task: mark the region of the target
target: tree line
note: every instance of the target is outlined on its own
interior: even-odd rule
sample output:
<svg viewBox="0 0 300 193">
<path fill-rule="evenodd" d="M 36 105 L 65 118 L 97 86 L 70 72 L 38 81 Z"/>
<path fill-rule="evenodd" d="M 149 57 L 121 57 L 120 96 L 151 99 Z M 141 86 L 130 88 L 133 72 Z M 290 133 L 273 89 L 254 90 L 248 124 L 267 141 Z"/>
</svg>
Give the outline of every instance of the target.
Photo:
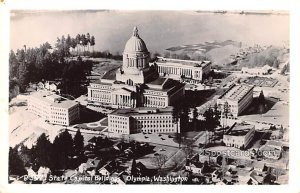
<svg viewBox="0 0 300 193">
<path fill-rule="evenodd" d="M 27 48 L 26 45 L 22 48 L 15 51 L 11 50 L 9 57 L 9 78 L 11 86 L 17 84 L 20 86 L 20 91 L 25 92 L 30 82 L 37 82 L 45 80 L 55 80 L 62 81 L 63 88 L 62 89 L 62 93 L 74 95 L 79 95 L 84 93 L 83 89 L 80 85 L 86 81 L 86 75 L 88 75 L 92 69 L 93 61 L 87 60 L 82 60 L 80 55 L 75 60 L 69 57 L 71 56 L 70 50 L 77 48 L 78 51 L 82 49 L 88 48 L 95 45 L 95 37 L 88 34 L 85 36 L 84 34 L 75 36 L 78 38 L 73 38 L 68 35 L 66 39 L 64 36 L 58 38 L 54 48 L 47 42 L 43 43 L 39 47 L 31 48 Z"/>
<path fill-rule="evenodd" d="M 64 35 L 60 38 L 58 36 L 56 43 L 56 47 L 63 51 L 60 53 L 70 54 L 70 48 L 73 53 L 77 51 L 77 55 L 80 55 L 80 53 L 85 53 L 87 48 L 88 53 L 90 51 L 90 47 L 92 47 L 94 52 L 95 41 L 95 37 L 93 36 L 88 33 L 86 34 L 78 34 L 74 37 L 72 37 L 68 34 L 66 38 Z"/>
<path fill-rule="evenodd" d="M 27 174 L 25 167 L 31 167 L 36 172 L 41 166 L 50 168 L 52 171 L 59 170 L 63 170 L 69 168 L 75 168 L 81 163 L 85 160 L 84 154 L 84 140 L 79 129 L 74 137 L 66 130 L 61 133 L 55 137 L 55 138 L 52 144 L 44 132 L 37 140 L 36 144 L 30 149 L 29 149 L 23 145 L 18 146 L 9 149 L 9 175 L 23 175 Z"/>
</svg>

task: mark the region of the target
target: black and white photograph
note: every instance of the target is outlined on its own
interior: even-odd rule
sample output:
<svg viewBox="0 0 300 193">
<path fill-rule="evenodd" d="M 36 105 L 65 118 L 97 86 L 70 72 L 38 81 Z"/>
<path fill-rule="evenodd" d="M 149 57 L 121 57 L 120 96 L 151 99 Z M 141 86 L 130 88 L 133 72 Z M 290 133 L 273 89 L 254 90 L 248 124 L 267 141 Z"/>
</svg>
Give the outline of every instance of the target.
<svg viewBox="0 0 300 193">
<path fill-rule="evenodd" d="M 52 184 L 127 185 L 288 185 L 290 178 L 290 82 L 290 10 L 134 10 L 98 9 L 66 10 L 62 9 L 55 10 L 35 9 L 13 9 L 9 11 L 9 52 L 4 54 L 8 56 L 8 126 L 7 130 L 8 184 Z"/>
</svg>

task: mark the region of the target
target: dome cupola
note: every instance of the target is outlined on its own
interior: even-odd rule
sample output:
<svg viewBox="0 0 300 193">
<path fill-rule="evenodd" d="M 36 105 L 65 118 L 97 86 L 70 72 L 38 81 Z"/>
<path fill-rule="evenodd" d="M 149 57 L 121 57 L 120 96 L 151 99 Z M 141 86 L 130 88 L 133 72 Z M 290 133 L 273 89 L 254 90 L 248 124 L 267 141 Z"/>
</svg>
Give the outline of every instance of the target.
<svg viewBox="0 0 300 193">
<path fill-rule="evenodd" d="M 139 36 L 137 27 L 134 27 L 132 36 L 127 42 L 125 47 L 124 52 L 128 53 L 143 52 L 148 52 L 148 50 L 145 43 L 144 42 Z"/>
<path fill-rule="evenodd" d="M 147 48 L 145 43 L 139 36 L 137 27 L 134 27 L 132 37 L 127 41 L 123 54 L 123 64 L 122 69 L 125 73 L 130 74 L 139 74 L 141 69 L 148 68 L 149 66 L 149 61 L 150 55 Z"/>
</svg>

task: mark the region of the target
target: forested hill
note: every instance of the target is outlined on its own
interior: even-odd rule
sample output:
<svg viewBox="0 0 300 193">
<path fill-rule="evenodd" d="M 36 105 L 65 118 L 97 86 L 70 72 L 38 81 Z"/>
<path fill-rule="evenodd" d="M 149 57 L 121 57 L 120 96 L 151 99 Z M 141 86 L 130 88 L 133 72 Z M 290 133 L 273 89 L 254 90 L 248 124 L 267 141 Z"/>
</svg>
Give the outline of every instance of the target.
<svg viewBox="0 0 300 193">
<path fill-rule="evenodd" d="M 90 60 L 82 60 L 82 57 L 103 57 L 116 59 L 120 59 L 123 57 L 119 55 L 112 55 L 109 51 L 97 52 L 91 49 L 95 44 L 95 38 L 92 36 L 83 34 L 79 34 L 73 38 L 68 35 L 57 39 L 57 43 L 53 46 L 46 42 L 42 44 L 38 47 L 32 48 L 23 47 L 15 51 L 11 50 L 9 57 L 9 75 L 10 85 L 19 85 L 21 93 L 25 92 L 30 82 L 37 82 L 45 80 L 59 80 L 62 84 L 62 94 L 69 94 L 75 97 L 86 92 L 86 86 L 88 83 L 86 76 L 90 75 L 94 61 Z M 13 90 L 13 87 L 9 88 Z"/>
</svg>

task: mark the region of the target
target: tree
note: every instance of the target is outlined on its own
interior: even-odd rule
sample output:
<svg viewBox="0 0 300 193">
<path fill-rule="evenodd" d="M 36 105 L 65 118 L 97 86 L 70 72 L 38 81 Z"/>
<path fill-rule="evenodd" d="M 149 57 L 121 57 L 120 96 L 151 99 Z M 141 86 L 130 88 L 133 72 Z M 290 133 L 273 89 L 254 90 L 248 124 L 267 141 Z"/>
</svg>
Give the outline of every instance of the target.
<svg viewBox="0 0 300 193">
<path fill-rule="evenodd" d="M 194 107 L 193 112 L 193 127 L 195 131 L 197 128 L 198 116 L 198 114 L 199 116 L 198 111 L 196 107 Z"/>
<path fill-rule="evenodd" d="M 23 92 L 25 91 L 27 86 L 29 82 L 29 74 L 28 67 L 25 61 L 21 61 L 19 66 L 18 73 L 18 78 L 20 86 L 20 90 Z"/>
<path fill-rule="evenodd" d="M 182 163 L 182 157 L 180 155 L 174 154 L 176 155 L 172 156 L 171 160 L 173 164 L 173 166 L 175 170 L 179 168 L 181 163 Z"/>
<path fill-rule="evenodd" d="M 176 105 L 174 106 L 173 107 L 172 115 L 173 119 L 173 122 L 176 123 L 176 136 L 178 140 L 179 146 L 180 149 L 181 143 L 181 138 L 178 125 L 179 123 L 179 119 L 180 113 L 177 105 Z"/>
<path fill-rule="evenodd" d="M 264 95 L 262 89 L 258 98 L 258 103 L 259 107 L 258 105 L 258 110 L 261 115 L 265 112 L 266 108 L 266 103 Z"/>
<path fill-rule="evenodd" d="M 90 42 L 91 38 L 89 33 L 87 33 L 86 37 L 87 41 L 88 51 L 89 51 Z"/>
<path fill-rule="evenodd" d="M 85 48 L 87 44 L 87 40 L 85 34 L 82 34 L 81 37 L 81 44 L 83 47 L 83 55 L 85 52 Z"/>
<path fill-rule="evenodd" d="M 213 123 L 212 125 L 213 121 L 213 111 L 209 106 L 209 109 L 205 111 L 203 115 L 205 120 L 204 119 L 205 127 L 205 128 L 208 133 L 212 131 L 213 131 L 214 127 Z M 210 142 L 210 135 L 208 135 L 208 139 Z"/>
<path fill-rule="evenodd" d="M 76 154 L 81 154 L 83 152 L 84 148 L 84 139 L 80 131 L 80 129 L 78 129 L 75 135 L 73 140 L 74 144 L 74 150 Z"/>
<path fill-rule="evenodd" d="M 95 38 L 96 37 L 92 36 L 91 35 L 90 44 L 93 48 L 93 52 L 94 52 Z"/>
<path fill-rule="evenodd" d="M 53 144 L 53 150 L 55 159 L 54 161 L 54 165 L 55 169 L 65 169 L 68 167 L 68 163 L 69 157 L 70 156 L 73 154 L 73 142 L 72 137 L 67 130 L 65 130 L 57 136 L 55 138 Z"/>
<path fill-rule="evenodd" d="M 23 161 L 19 157 L 17 149 L 15 147 L 14 149 L 10 147 L 9 150 L 9 166 L 8 171 L 9 175 L 19 175 L 19 176 L 27 174 L 27 171 L 25 170 Z"/>
<path fill-rule="evenodd" d="M 15 53 L 13 50 L 11 50 L 9 56 L 9 79 L 11 80 L 13 78 L 17 78 L 18 74 L 18 67 L 19 65 L 16 54 Z"/>
<path fill-rule="evenodd" d="M 220 126 L 220 123 L 221 113 L 218 107 L 217 102 L 214 106 L 214 116 L 215 124 L 216 126 Z"/>
<path fill-rule="evenodd" d="M 71 38 L 71 46 L 73 50 L 73 52 L 74 52 L 77 45 L 76 38 Z"/>
<path fill-rule="evenodd" d="M 79 34 L 77 34 L 76 38 L 77 52 L 78 57 L 80 52 L 81 39 L 81 35 Z"/>
<path fill-rule="evenodd" d="M 131 175 L 134 176 L 138 176 L 138 173 L 136 161 L 137 160 L 133 159 L 131 169 Z"/>
<path fill-rule="evenodd" d="M 36 144 L 33 148 L 35 160 L 34 161 L 38 166 L 42 166 L 51 168 L 52 166 L 52 145 L 45 133 L 42 133 L 40 137 L 37 139 L 37 143 Z"/>
<path fill-rule="evenodd" d="M 182 149 L 183 153 L 185 154 L 185 158 L 186 160 L 190 158 L 194 151 L 191 145 L 190 144 L 186 144 Z"/>
<path fill-rule="evenodd" d="M 66 40 L 66 49 L 69 49 L 72 45 L 72 40 L 69 34 L 68 33 Z"/>
<path fill-rule="evenodd" d="M 229 112 L 229 105 L 227 101 L 226 100 L 223 106 L 223 120 L 225 117 L 225 124 L 223 121 L 223 135 L 225 132 L 225 127 L 227 127 L 227 120 Z"/>
<path fill-rule="evenodd" d="M 156 167 L 157 167 L 158 173 L 160 173 L 162 169 L 162 168 L 165 164 L 165 163 L 167 160 L 167 156 L 163 154 L 159 154 L 155 156 L 154 155 L 153 162 Z"/>
</svg>

